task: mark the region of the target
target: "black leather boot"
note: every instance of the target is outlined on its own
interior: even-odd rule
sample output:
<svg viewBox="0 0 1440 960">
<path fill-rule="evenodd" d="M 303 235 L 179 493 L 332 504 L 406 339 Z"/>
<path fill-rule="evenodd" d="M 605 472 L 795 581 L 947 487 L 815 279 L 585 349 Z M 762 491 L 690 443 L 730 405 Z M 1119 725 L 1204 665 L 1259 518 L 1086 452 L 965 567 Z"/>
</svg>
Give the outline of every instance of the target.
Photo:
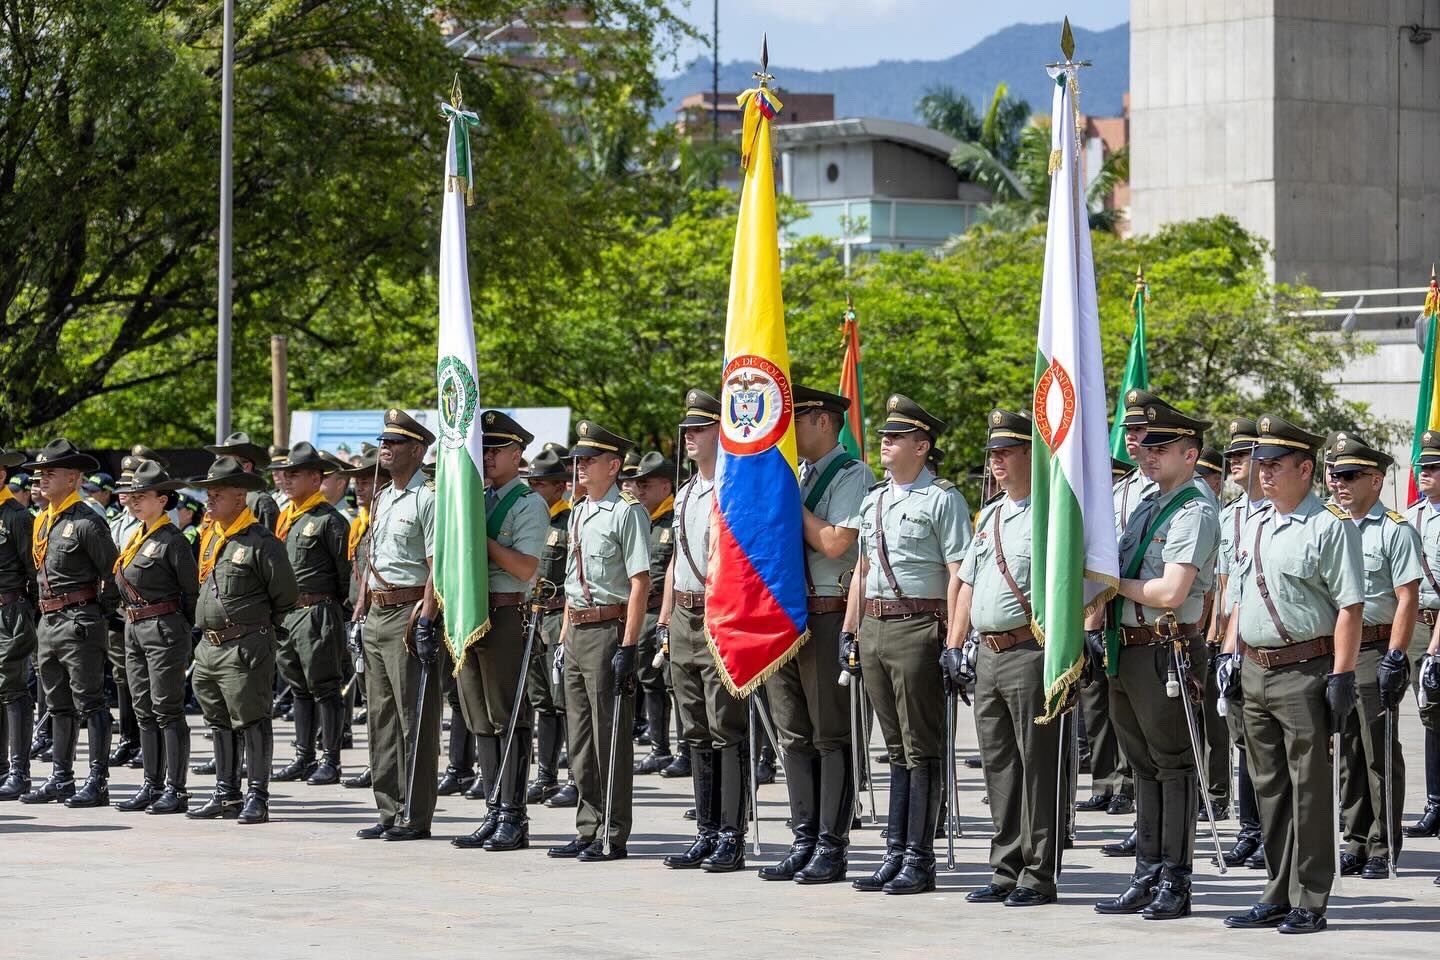
<svg viewBox="0 0 1440 960">
<path fill-rule="evenodd" d="M 474 739 L 477 770 L 477 776 L 462 794 L 467 800 L 486 799 L 487 803 L 499 772 L 502 744 L 499 736 L 476 736 Z M 487 818 L 499 811 L 487 811 Z"/>
<path fill-rule="evenodd" d="M 212 728 L 212 744 L 216 774 L 215 788 L 209 800 L 201 808 L 186 811 L 186 817 L 192 819 L 233 819 L 239 815 L 242 802 L 242 796 L 239 789 L 239 737 L 232 729 Z"/>
<path fill-rule="evenodd" d="M 647 738 L 651 746 L 649 753 L 634 765 L 634 773 L 638 775 L 647 775 L 659 772 L 669 765 L 674 758 L 671 752 L 669 733 L 669 711 L 670 699 L 663 691 L 645 691 L 647 726 Z"/>
<path fill-rule="evenodd" d="M 795 877 L 795 882 L 803 884 L 821 884 L 841 881 L 845 878 L 850 827 L 854 816 L 855 803 L 852 752 L 842 747 L 820 755 L 818 795 L 819 807 L 819 835 L 816 850 L 810 861 Z"/>
<path fill-rule="evenodd" d="M 30 748 L 33 731 L 34 714 L 32 705 L 28 697 L 5 704 L 4 708 L 9 762 L 7 774 L 0 783 L 0 801 L 16 800 L 31 789 L 30 764 Z"/>
<path fill-rule="evenodd" d="M 1425 753 L 1425 772 L 1427 800 L 1424 811 L 1416 823 L 1402 829 L 1403 836 L 1409 838 L 1432 837 L 1440 835 L 1440 734 L 1433 730 L 1427 728 L 1424 735 Z"/>
<path fill-rule="evenodd" d="M 160 731 L 152 718 L 141 722 L 139 732 L 140 748 L 144 771 L 142 785 L 135 795 L 114 805 L 117 810 L 131 812 L 145 810 L 158 799 L 163 789 L 162 774 L 165 760 Z"/>
<path fill-rule="evenodd" d="M 125 766 L 140 756 L 143 749 L 143 742 L 140 736 L 140 726 L 133 707 L 133 701 L 127 684 L 117 675 L 116 679 L 117 699 L 117 708 L 119 716 L 120 737 L 113 750 L 107 754 L 108 767 Z"/>
<path fill-rule="evenodd" d="M 78 733 L 75 716 L 71 714 L 60 716 L 52 714 L 50 718 L 53 754 L 51 775 L 38 788 L 21 796 L 20 802 L 30 804 L 37 804 L 61 801 L 73 797 L 76 791 L 73 770 L 73 761 Z"/>
<path fill-rule="evenodd" d="M 40 719 L 35 723 L 34 736 L 29 750 L 31 759 L 38 759 L 48 762 L 53 762 L 53 728 L 52 717 L 45 708 L 43 700 L 43 688 L 39 685 L 38 676 L 36 684 L 39 698 L 35 708 L 40 711 Z"/>
<path fill-rule="evenodd" d="M 1118 914 L 1137 913 L 1150 905 L 1160 881 L 1163 865 L 1161 844 L 1162 814 L 1161 788 L 1159 782 L 1137 777 L 1135 782 L 1136 796 L 1136 867 L 1127 889 L 1118 897 L 1096 903 L 1093 910 L 1101 914 Z"/>
<path fill-rule="evenodd" d="M 675 752 L 672 760 L 669 765 L 659 771 L 660 776 L 666 778 L 682 778 L 691 776 L 692 764 L 692 747 L 687 743 L 681 742 Z"/>
<path fill-rule="evenodd" d="M 447 766 L 437 788 L 438 795 L 448 796 L 460 793 L 473 784 L 475 776 L 475 762 L 476 750 L 475 739 L 463 722 L 458 711 L 452 711 L 450 726 L 448 731 Z"/>
<path fill-rule="evenodd" d="M 719 825 L 714 807 L 716 792 L 716 752 L 707 748 L 695 748 L 690 751 L 692 781 L 695 800 L 697 835 L 688 848 L 682 853 L 665 857 L 662 862 L 667 867 L 674 869 L 698 869 L 702 862 L 713 853 L 718 842 Z"/>
<path fill-rule="evenodd" d="M 548 808 L 575 808 L 578 804 L 578 789 L 573 780 L 569 780 L 559 786 L 555 793 L 543 803 Z"/>
<path fill-rule="evenodd" d="M 550 798 L 557 790 L 560 718 L 555 714 L 538 713 L 536 717 L 535 739 L 536 743 L 536 776 L 527 787 L 525 799 L 528 804 L 539 804 Z"/>
<path fill-rule="evenodd" d="M 86 719 L 88 750 L 91 759 L 87 779 L 64 804 L 71 808 L 84 808 L 105 806 L 109 805 L 108 777 L 112 718 L 107 707 L 90 713 Z"/>
<path fill-rule="evenodd" d="M 701 869 L 707 872 L 731 872 L 745 868 L 745 842 L 748 804 L 745 761 L 740 744 L 733 744 L 715 751 L 719 801 L 716 813 L 719 821 L 719 836 L 714 851 L 701 862 Z"/>
<path fill-rule="evenodd" d="M 189 729 L 183 714 L 171 718 L 161 730 L 164 753 L 165 785 L 161 794 L 146 810 L 146 814 L 161 815 L 183 813 L 188 810 L 189 795 L 186 789 L 190 743 Z"/>
<path fill-rule="evenodd" d="M 319 718 L 323 758 L 306 781 L 308 785 L 332 785 L 339 782 L 342 774 L 341 761 L 341 743 L 347 709 L 344 701 L 338 694 L 315 703 Z"/>
<path fill-rule="evenodd" d="M 291 762 L 274 773 L 272 779 L 278 782 L 293 782 L 307 779 L 318 769 L 315 754 L 316 702 L 307 695 L 303 696 L 297 693 L 293 702 L 293 713 L 295 729 L 295 757 Z"/>
<path fill-rule="evenodd" d="M 860 878 L 852 882 L 853 889 L 868 892 L 879 892 L 899 873 L 903 865 L 906 846 L 907 819 L 909 810 L 911 783 L 910 771 L 906 767 L 891 763 L 890 768 L 891 779 L 887 820 L 886 851 L 879 868 L 870 876 Z"/>
<path fill-rule="evenodd" d="M 794 880 L 796 876 L 809 862 L 815 851 L 819 835 L 819 806 L 821 791 L 819 786 L 820 760 L 818 756 L 806 754 L 786 755 L 784 766 L 789 797 L 790 821 L 793 837 L 792 844 L 786 856 L 778 863 L 760 868 L 758 874 L 762 880 Z"/>
<path fill-rule="evenodd" d="M 1191 876 L 1193 865 L 1193 845 L 1200 801 L 1197 776 L 1161 782 L 1162 808 L 1162 878 L 1152 901 L 1143 911 L 1144 918 L 1154 920 L 1175 919 L 1189 915 L 1191 910 Z"/>
<path fill-rule="evenodd" d="M 242 809 L 237 818 L 240 824 L 258 824 L 268 822 L 269 783 L 273 750 L 273 720 L 267 717 L 246 727 L 243 733 L 248 761 L 248 788 Z M 297 697 L 297 705 L 302 701 Z"/>
<path fill-rule="evenodd" d="M 906 825 L 906 849 L 901 870 L 882 889 L 885 894 L 902 895 L 925 893 L 934 890 L 936 872 L 934 850 L 934 838 L 944 791 L 944 779 L 940 763 L 937 759 L 911 768 Z"/>
<path fill-rule="evenodd" d="M 494 835 L 499 823 L 500 804 L 498 795 L 491 803 L 491 790 L 499 776 L 501 742 L 498 736 L 475 736 L 474 740 L 478 774 L 463 795 L 467 799 L 485 798 L 487 807 L 480 824 L 470 835 L 451 841 L 457 846 L 464 848 L 482 847 Z"/>
<path fill-rule="evenodd" d="M 532 735 L 530 729 L 516 729 L 509 756 L 500 775 L 499 805 L 496 828 L 483 847 L 488 851 L 506 851 L 526 849 L 528 845 L 528 831 L 529 823 L 525 802 L 526 787 L 532 743 Z"/>
</svg>

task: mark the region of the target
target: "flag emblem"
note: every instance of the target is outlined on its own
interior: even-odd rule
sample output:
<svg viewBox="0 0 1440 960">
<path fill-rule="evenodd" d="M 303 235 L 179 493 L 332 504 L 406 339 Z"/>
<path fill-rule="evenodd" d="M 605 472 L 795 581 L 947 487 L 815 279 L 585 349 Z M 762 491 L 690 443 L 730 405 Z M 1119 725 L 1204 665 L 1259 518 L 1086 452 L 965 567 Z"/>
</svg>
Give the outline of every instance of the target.
<svg viewBox="0 0 1440 960">
<path fill-rule="evenodd" d="M 792 416 L 792 396 L 785 373 L 774 363 L 756 355 L 743 355 L 730 362 L 724 374 L 722 407 L 724 411 L 721 440 L 727 452 L 739 455 L 759 453 L 771 447 L 784 435 Z"/>
<path fill-rule="evenodd" d="M 1055 359 L 1038 380 L 1034 393 L 1034 408 L 1036 428 L 1047 447 L 1053 452 L 1063 443 L 1069 431 L 1075 415 L 1076 405 L 1076 391 L 1067 370 Z M 1052 394 L 1058 392 L 1058 420 L 1052 421 Z"/>
<path fill-rule="evenodd" d="M 457 448 L 464 446 L 469 436 L 478 403 L 478 387 L 466 364 L 456 356 L 446 355 L 437 366 L 437 377 L 439 389 L 439 408 L 442 443 L 448 447 Z"/>
</svg>

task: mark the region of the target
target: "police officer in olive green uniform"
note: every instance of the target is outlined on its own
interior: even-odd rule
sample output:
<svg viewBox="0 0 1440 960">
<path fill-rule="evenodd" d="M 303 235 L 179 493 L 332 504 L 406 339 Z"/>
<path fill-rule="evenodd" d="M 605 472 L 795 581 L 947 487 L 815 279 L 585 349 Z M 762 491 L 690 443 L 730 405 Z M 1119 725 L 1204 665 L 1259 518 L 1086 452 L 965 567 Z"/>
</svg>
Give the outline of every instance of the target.
<svg viewBox="0 0 1440 960">
<path fill-rule="evenodd" d="M 1409 650 L 1415 683 L 1420 684 L 1425 657 L 1440 652 L 1440 634 L 1434 629 L 1440 614 L 1440 431 L 1424 431 L 1421 440 L 1421 452 L 1415 464 L 1419 472 L 1418 486 L 1422 498 L 1407 511 L 1408 520 L 1416 529 L 1421 541 L 1421 562 L 1423 574 L 1420 584 L 1420 608 Z M 1432 837 L 1440 835 L 1440 698 L 1431 693 L 1419 711 L 1424 733 L 1426 804 L 1418 821 L 1402 831 L 1406 837 Z"/>
<path fill-rule="evenodd" d="M 206 476 L 193 479 L 189 484 L 207 490 L 209 512 L 214 522 L 203 544 L 199 562 L 200 594 L 196 609 L 196 626 L 201 630 L 196 649 L 192 685 L 206 722 L 212 729 L 217 787 L 206 805 L 185 815 L 193 819 L 236 818 L 243 823 L 268 823 L 269 782 L 273 752 L 272 705 L 277 634 L 298 598 L 296 580 L 284 547 L 247 507 L 248 494 L 264 485 L 263 477 L 245 470 L 236 457 L 222 456 L 212 464 Z M 243 742 L 249 786 L 241 808 L 239 751 Z"/>
<path fill-rule="evenodd" d="M 940 813 L 945 778 L 942 758 L 949 747 L 943 721 L 944 688 L 938 661 L 960 582 L 957 578 L 970 538 L 970 511 L 961 493 L 948 481 L 936 479 L 925 466 L 928 452 L 946 425 L 910 399 L 896 393 L 887 402 L 887 416 L 881 427 L 881 461 L 891 476 L 870 489 L 861 510 L 860 563 L 852 580 L 840 645 L 841 668 L 862 677 L 889 752 L 891 781 L 886 854 L 874 875 L 854 881 L 856 890 L 915 895 L 935 888 L 933 840 Z"/>
<path fill-rule="evenodd" d="M 719 435 L 720 402 L 702 389 L 691 389 L 685 394 L 686 411 L 679 423 L 684 453 L 696 466 L 693 474 L 676 495 L 675 543 L 657 629 L 662 647 L 669 649 L 671 677 L 682 737 L 689 750 L 697 835 L 687 848 L 662 860 L 671 869 L 701 869 L 707 872 L 732 872 L 744 866 L 744 839 L 746 831 L 745 766 L 747 722 L 745 701 L 734 696 L 721 679 L 705 633 L 705 594 L 708 571 L 710 518 L 712 514 Z"/>
<path fill-rule="evenodd" d="M 1329 448 L 1333 459 L 1329 473 L 1336 483 L 1336 499 L 1360 528 L 1366 581 L 1363 628 L 1356 666 L 1358 708 L 1350 713 L 1343 734 L 1342 797 L 1344 848 L 1341 854 L 1342 872 L 1376 880 L 1388 877 L 1391 857 L 1399 857 L 1399 821 L 1403 806 L 1405 765 L 1395 728 L 1399 717 L 1389 712 L 1391 736 L 1387 744 L 1387 712 L 1396 708 L 1407 686 L 1409 671 L 1407 653 L 1418 609 L 1421 572 L 1419 537 L 1401 514 L 1387 509 L 1379 498 L 1392 459 L 1352 433 Z M 1394 822 L 1386 823 L 1386 791 L 1390 793 Z M 1390 783 L 1386 782 L 1385 750 L 1390 750 Z"/>
<path fill-rule="evenodd" d="M 365 679 L 356 669 L 363 669 L 364 659 L 363 646 L 355 629 L 353 618 L 367 574 L 365 560 L 368 553 L 368 539 L 374 500 L 378 487 L 389 482 L 388 471 L 378 466 L 379 449 L 367 443 L 362 445 L 362 453 L 359 464 L 342 472 L 349 478 L 353 486 L 356 500 L 356 515 L 347 532 L 347 556 L 351 563 L 351 577 L 348 585 L 347 606 L 353 620 L 346 630 L 347 653 L 352 663 L 347 678 L 349 692 L 346 702 L 347 732 L 354 719 L 354 706 L 364 687 Z M 341 780 L 343 786 L 354 789 L 366 789 L 372 785 L 368 765 L 360 774 Z"/>
<path fill-rule="evenodd" d="M 306 780 L 311 786 L 338 783 L 341 773 L 341 739 L 347 711 L 341 693 L 345 672 L 345 627 L 344 606 L 351 577 L 351 561 L 348 554 L 349 524 L 321 490 L 323 478 L 336 472 L 336 466 L 305 441 L 294 444 L 285 460 L 270 466 L 269 470 L 287 473 L 293 496 L 282 511 L 275 532 L 284 545 L 299 591 L 295 606 L 283 620 L 283 638 L 276 655 L 279 674 L 292 691 L 296 754 L 294 760 L 274 773 L 273 780 L 284 782 Z M 315 753 L 317 713 L 324 759 L 317 764 Z"/>
<path fill-rule="evenodd" d="M 536 776 L 527 789 L 526 800 L 529 804 L 545 802 L 556 796 L 561 789 L 558 779 L 559 757 L 564 735 L 564 701 L 563 682 L 556 682 L 552 659 L 558 647 L 564 607 L 564 586 L 571 507 L 564 494 L 570 473 L 561 456 L 563 448 L 558 451 L 549 444 L 534 458 L 524 476 L 527 483 L 545 505 L 549 516 L 545 545 L 540 562 L 537 588 L 541 591 L 542 613 L 540 647 L 532 652 L 526 680 L 526 695 L 531 708 L 535 711 Z"/>
<path fill-rule="evenodd" d="M 109 758 L 111 767 L 122 766 L 133 762 L 140 754 L 140 729 L 128 682 L 124 621 L 118 611 L 107 618 L 107 650 L 116 690 L 119 736 Z M 122 548 L 140 524 L 130 511 L 122 508 L 113 514 L 104 514 L 113 540 L 118 550 Z M 120 482 L 122 486 L 131 482 L 136 467 L 145 460 L 133 454 L 122 459 Z M 125 493 L 116 498 L 123 502 Z"/>
<path fill-rule="evenodd" d="M 391 483 L 378 492 L 373 505 L 366 562 L 367 574 L 356 616 L 364 621 L 363 639 L 371 778 L 378 809 L 378 823 L 356 832 L 358 838 L 405 841 L 429 838 L 434 809 L 441 707 L 440 684 L 435 662 L 439 645 L 431 570 L 435 532 L 435 490 L 420 468 L 426 451 L 435 439 L 433 433 L 402 411 L 394 408 L 385 413 L 378 464 L 390 472 Z M 429 664 L 418 728 L 414 725 L 423 664 Z M 405 809 L 406 790 L 413 786 L 409 822 L 396 822 Z M 414 771 L 408 769 L 412 750 L 417 759 Z"/>
<path fill-rule="evenodd" d="M 1086 732 L 1090 742 L 1093 795 L 1088 800 L 1077 802 L 1076 809 L 1084 811 L 1104 810 L 1110 815 L 1124 815 L 1133 812 L 1134 780 L 1131 766 L 1124 754 L 1109 711 L 1109 680 L 1101 670 L 1091 671 L 1090 683 L 1083 688 L 1081 696 Z M 1117 539 L 1122 536 L 1131 514 L 1154 488 L 1154 482 L 1137 467 L 1133 467 L 1112 485 Z M 1126 431 L 1126 452 L 1132 461 L 1138 461 L 1140 443 L 1145 431 L 1144 405 L 1156 399 L 1148 390 L 1130 390 L 1126 397 L 1126 411 L 1122 421 Z M 1108 846 L 1102 851 L 1109 855 L 1134 855 L 1133 839 L 1124 843 Z"/>
<path fill-rule="evenodd" d="M 1218 656 L 1225 634 L 1231 604 L 1227 598 L 1230 571 L 1244 553 L 1241 542 L 1243 525 L 1266 504 L 1249 454 L 1258 441 L 1258 429 L 1255 419 L 1237 416 L 1229 422 L 1229 442 L 1225 452 L 1231 480 L 1242 490 L 1242 495 L 1223 509 L 1220 517 L 1221 539 L 1211 638 L 1209 642 L 1212 658 L 1207 694 L 1212 687 L 1216 691 L 1216 711 L 1224 698 L 1219 697 Z M 1228 705 L 1224 722 L 1230 739 L 1235 745 L 1236 808 L 1238 827 L 1235 843 L 1223 856 L 1225 865 L 1261 869 L 1265 867 L 1258 803 L 1250 776 L 1244 737 L 1243 713 L 1237 702 Z"/>
<path fill-rule="evenodd" d="M 1259 801 L 1269 879 L 1262 900 L 1247 913 L 1226 918 L 1231 927 L 1277 926 L 1284 933 L 1311 933 L 1325 928 L 1325 912 L 1334 875 L 1337 812 L 1332 801 L 1328 736 L 1341 732 L 1356 703 L 1355 663 L 1360 641 L 1365 594 L 1361 533 L 1341 507 L 1325 507 L 1312 491 L 1315 460 L 1323 439 L 1268 413 L 1259 419 L 1259 442 L 1250 455 L 1259 465 L 1261 488 L 1271 502 L 1242 528 L 1242 559 L 1233 567 L 1229 584 L 1231 610 L 1222 669 L 1222 691 L 1231 694 L 1238 669 L 1251 774 Z"/>
<path fill-rule="evenodd" d="M 1220 529 L 1215 508 L 1193 484 L 1195 464 L 1209 423 L 1188 417 L 1154 396 L 1142 408 L 1148 425 L 1139 450 L 1141 465 L 1157 486 L 1130 515 L 1119 543 L 1120 591 L 1109 612 L 1111 639 L 1105 662 L 1110 679 L 1110 716 L 1135 775 L 1137 831 L 1136 867 L 1128 888 L 1119 897 L 1097 903 L 1094 910 L 1104 914 L 1144 912 L 1146 919 L 1172 919 L 1190 914 L 1193 842 L 1199 796 L 1197 760 L 1189 737 L 1185 703 L 1168 695 L 1166 679 L 1180 672 L 1173 661 L 1178 643 L 1194 688 L 1186 685 L 1178 695 L 1201 700 L 1204 667 L 1203 634 L 1207 625 L 1205 595 L 1213 588 Z"/>
<path fill-rule="evenodd" d="M 27 668 L 37 646 L 35 622 L 31 610 L 36 582 L 31 548 L 33 517 L 14 495 L 7 482 L 10 471 L 25 461 L 23 453 L 0 450 L 0 725 L 0 750 L 8 755 L 6 774 L 0 782 L 0 801 L 14 800 L 30 790 L 30 751 L 35 709 L 26 682 Z"/>
<path fill-rule="evenodd" d="M 794 387 L 795 424 L 803 514 L 809 639 L 766 683 L 785 771 L 793 841 L 782 862 L 761 868 L 758 875 L 765 880 L 792 880 L 804 884 L 837 882 L 845 878 L 850 828 L 855 809 L 854 778 L 849 692 L 835 680 L 835 664 L 850 575 L 857 564 L 861 506 L 875 479 L 867 465 L 851 456 L 838 439 L 850 401 L 846 397 L 798 385 Z"/>
<path fill-rule="evenodd" d="M 255 474 L 273 463 L 281 463 L 288 452 L 285 448 L 271 448 L 278 453 L 273 456 L 270 450 L 252 442 L 246 432 L 234 432 L 221 444 L 204 446 L 204 450 L 217 457 L 230 456 L 238 460 L 246 472 Z M 246 506 L 266 528 L 273 532 L 279 520 L 280 508 L 275 499 L 266 491 L 263 476 L 259 485 L 248 490 Z"/>
<path fill-rule="evenodd" d="M 191 656 L 191 633 L 199 588 L 196 558 L 183 534 L 165 512 L 183 482 L 171 478 L 158 463 L 143 460 L 118 489 L 125 497 L 128 512 L 141 522 L 122 544 L 114 575 L 122 603 L 127 680 L 138 721 L 144 777 L 140 791 L 115 805 L 118 810 L 168 814 L 186 812 L 189 798 L 186 785 L 191 735 L 184 714 L 186 675 Z"/>
<path fill-rule="evenodd" d="M 996 827 L 990 846 L 991 881 L 968 895 L 967 902 L 1003 902 L 1012 906 L 1031 906 L 1054 901 L 1057 848 L 1067 827 L 1057 821 L 1057 761 L 1061 744 L 1059 723 L 1036 724 L 1035 718 L 1045 715 L 1044 652 L 1032 631 L 1031 566 L 1031 422 L 1026 416 L 998 409 L 989 414 L 987 447 L 991 474 L 1005 493 L 982 509 L 959 575 L 961 585 L 942 663 L 956 689 L 965 681 L 961 650 L 972 626 L 980 638 L 975 667 L 976 688 L 974 710 L 990 811 Z"/>
<path fill-rule="evenodd" d="M 103 695 L 104 665 L 107 657 L 106 610 L 114 606 L 114 587 L 110 577 L 117 553 L 104 521 L 79 498 L 82 474 L 96 469 L 96 462 L 64 438 L 49 443 L 25 469 L 39 471 L 40 488 L 49 506 L 34 520 L 33 553 L 39 586 L 38 671 L 50 711 L 54 744 L 54 771 L 42 786 L 20 797 L 23 803 L 44 803 L 62 799 L 71 807 L 102 806 L 108 804 L 108 754 L 112 720 Z M 89 777 L 77 792 L 74 781 L 73 760 L 80 722 L 87 728 L 90 765 Z"/>
<path fill-rule="evenodd" d="M 596 861 L 623 859 L 632 824 L 633 742 L 631 736 L 636 646 L 648 603 L 649 581 L 648 517 L 643 507 L 616 487 L 623 455 L 633 444 L 590 421 L 580 421 L 576 444 L 571 450 L 586 498 L 574 504 L 567 567 L 564 643 L 568 752 L 578 791 L 575 839 L 547 851 L 554 858 Z M 603 836 L 607 783 L 613 768 L 608 853 Z"/>
<path fill-rule="evenodd" d="M 635 497 L 648 512 L 650 521 L 651 590 L 645 620 L 637 647 L 637 684 L 644 701 L 647 735 L 652 751 L 635 766 L 635 774 L 658 773 L 673 761 L 670 744 L 670 700 L 669 681 L 663 660 L 656 666 L 657 643 L 655 629 L 662 602 L 665 577 L 674 551 L 675 485 L 676 465 L 657 451 L 642 455 L 630 479 Z"/>
<path fill-rule="evenodd" d="M 532 741 L 529 710 L 520 681 L 529 668 L 525 661 L 526 611 L 549 529 L 548 510 L 521 475 L 522 453 L 534 436 L 502 411 L 488 410 L 482 414 L 488 541 L 489 632 L 468 641 L 456 682 L 465 726 L 476 735 L 481 779 L 487 792 L 488 812 L 472 834 L 451 840 L 456 847 L 506 851 L 528 847 L 528 821 L 525 798 Z M 504 742 L 518 699 L 521 703 L 508 756 Z"/>
</svg>

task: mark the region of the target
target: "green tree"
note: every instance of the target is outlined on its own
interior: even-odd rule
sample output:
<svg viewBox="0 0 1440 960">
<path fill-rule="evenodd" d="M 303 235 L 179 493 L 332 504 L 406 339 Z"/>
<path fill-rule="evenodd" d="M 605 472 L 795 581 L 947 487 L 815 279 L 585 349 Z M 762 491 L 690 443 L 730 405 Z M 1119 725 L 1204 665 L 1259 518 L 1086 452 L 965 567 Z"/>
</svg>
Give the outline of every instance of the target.
<svg viewBox="0 0 1440 960">
<path fill-rule="evenodd" d="M 538 35 L 542 57 L 513 59 L 485 47 L 463 62 L 446 46 L 431 4 L 412 0 L 240 0 L 236 15 L 234 303 L 237 425 L 266 432 L 264 359 L 271 331 L 294 334 L 297 361 L 324 367 L 338 353 L 347 369 L 373 361 L 398 331 L 362 329 L 365 319 L 418 335 L 427 321 L 410 309 L 424 303 L 438 235 L 436 197 L 445 132 L 435 106 L 459 70 L 468 106 L 479 113 L 474 170 L 482 191 L 469 218 L 473 281 L 480 286 L 523 286 L 537 275 L 554 276 L 588 262 L 615 216 L 653 199 L 654 189 L 615 168 L 616 144 L 637 136 L 659 96 L 652 65 L 683 28 L 660 0 L 589 0 L 581 5 L 590 26 L 571 25 L 567 3 L 466 0 L 446 4 L 447 15 L 462 23 L 505 23 L 522 18 Z M 95 444 L 200 442 L 210 433 L 216 258 L 221 4 L 198 0 L 0 1 L 0 297 L 0 442 L 31 441 L 62 428 Z M 424 367 L 407 373 L 430 390 Z"/>
</svg>

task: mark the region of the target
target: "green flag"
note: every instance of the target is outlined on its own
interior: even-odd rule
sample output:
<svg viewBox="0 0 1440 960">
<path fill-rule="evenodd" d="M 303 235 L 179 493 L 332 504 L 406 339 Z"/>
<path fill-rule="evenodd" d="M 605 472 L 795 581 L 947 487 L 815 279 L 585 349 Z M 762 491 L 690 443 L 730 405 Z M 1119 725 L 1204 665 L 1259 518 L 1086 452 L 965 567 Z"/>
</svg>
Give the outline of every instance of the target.
<svg viewBox="0 0 1440 960">
<path fill-rule="evenodd" d="M 438 410 L 440 424 L 436 474 L 436 508 L 433 574 L 435 595 L 443 610 L 445 635 L 458 674 L 465 649 L 484 635 L 490 628 L 482 428 L 477 415 L 479 401 L 477 360 L 469 290 L 465 227 L 465 204 L 471 184 L 468 143 L 469 127 L 478 122 L 474 113 L 460 109 L 457 92 L 454 103 L 443 105 L 450 127 L 443 200 L 439 274 L 439 327 L 437 368 Z"/>
<path fill-rule="evenodd" d="M 1126 450 L 1123 422 L 1126 404 L 1125 399 L 1131 389 L 1149 389 L 1148 369 L 1145 340 L 1145 303 L 1148 298 L 1148 289 L 1141 270 L 1137 270 L 1133 300 L 1134 327 L 1110 433 L 1111 458 L 1135 465 Z"/>
</svg>

